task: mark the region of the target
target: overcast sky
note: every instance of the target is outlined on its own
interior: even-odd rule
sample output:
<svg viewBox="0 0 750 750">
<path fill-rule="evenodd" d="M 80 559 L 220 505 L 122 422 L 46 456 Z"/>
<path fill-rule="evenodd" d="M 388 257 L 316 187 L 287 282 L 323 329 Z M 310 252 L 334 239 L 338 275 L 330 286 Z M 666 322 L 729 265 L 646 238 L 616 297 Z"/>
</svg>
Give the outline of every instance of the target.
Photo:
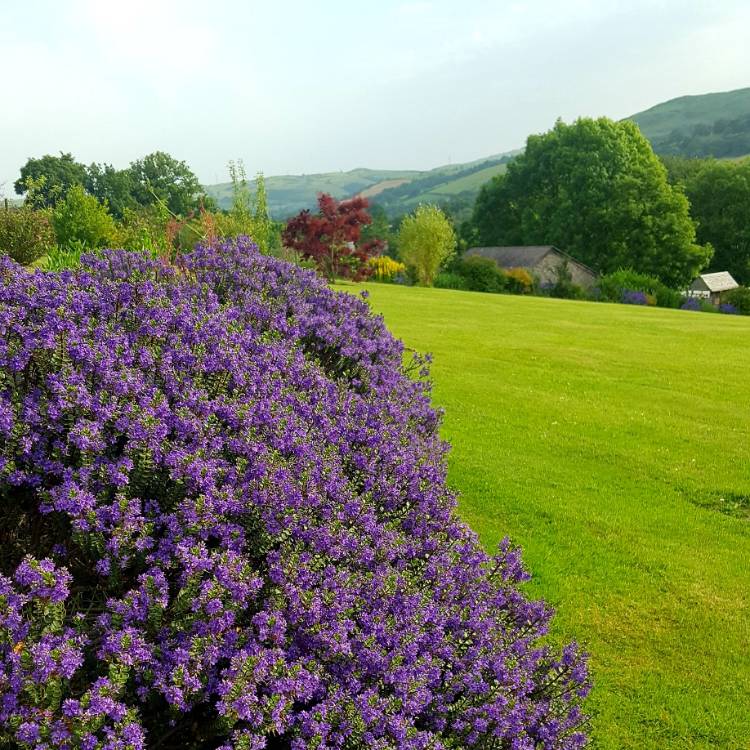
<svg viewBox="0 0 750 750">
<path fill-rule="evenodd" d="M 687 0 L 585 0 L 517 2 L 498 0 L 377 0 L 257 1 L 253 0 L 4 0 L 0 5 L 0 48 L 4 65 L 0 111 L 0 194 L 8 195 L 26 157 L 69 150 L 82 162 L 109 162 L 119 167 L 158 148 L 188 162 L 204 183 L 227 180 L 226 161 L 242 157 L 249 173 L 307 173 L 360 167 L 425 169 L 449 162 L 466 161 L 519 147 L 529 133 L 550 129 L 558 115 L 567 121 L 581 115 L 623 117 L 675 96 L 750 86 L 749 0 L 708 2 Z"/>
</svg>

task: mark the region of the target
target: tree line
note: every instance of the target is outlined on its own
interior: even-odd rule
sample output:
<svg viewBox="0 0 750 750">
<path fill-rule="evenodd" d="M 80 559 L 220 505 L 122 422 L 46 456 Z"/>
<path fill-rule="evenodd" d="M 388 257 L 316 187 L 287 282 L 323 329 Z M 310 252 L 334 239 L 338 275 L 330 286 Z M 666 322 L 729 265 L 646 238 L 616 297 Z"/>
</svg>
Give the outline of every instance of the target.
<svg viewBox="0 0 750 750">
<path fill-rule="evenodd" d="M 67 245 L 77 240 L 92 248 L 116 241 L 127 247 L 161 231 L 164 244 L 188 244 L 206 236 L 252 234 L 263 248 L 317 267 L 324 275 L 362 278 L 371 271 L 370 257 L 385 254 L 406 262 L 409 280 L 431 284 L 440 270 L 451 271 L 462 251 L 471 246 L 553 244 L 604 275 L 626 268 L 650 276 L 675 289 L 684 288 L 702 270 L 727 270 L 741 283 L 750 283 L 750 162 L 659 157 L 633 122 L 582 118 L 568 125 L 559 120 L 548 133 L 529 136 L 524 152 L 509 162 L 507 171 L 483 185 L 468 219 L 460 221 L 452 205 L 414 213 L 404 224 L 405 216 L 390 220 L 384 208 L 357 197 L 342 202 L 322 194 L 316 214 L 305 210 L 284 225 L 270 220 L 262 175 L 252 195 L 240 164 L 229 163 L 234 195 L 230 211 L 219 211 L 187 164 L 159 151 L 118 170 L 108 164 L 82 165 L 69 152 L 29 159 L 14 186 L 30 208 L 50 216 L 59 242 Z"/>
<path fill-rule="evenodd" d="M 740 284 L 750 282 L 750 160 L 730 161 L 668 157 L 660 160 L 634 122 L 583 118 L 569 124 L 558 121 L 549 133 L 529 136 L 524 153 L 510 163 L 506 173 L 495 177 L 480 190 L 471 219 L 461 226 L 463 245 L 555 245 L 605 275 L 623 267 L 654 276 L 673 288 L 683 288 L 702 271 L 730 271 Z"/>
<path fill-rule="evenodd" d="M 132 162 L 127 168 L 117 170 L 112 164 L 93 163 L 88 166 L 76 160 L 71 153 L 60 152 L 60 156 L 46 155 L 39 158 L 29 158 L 20 171 L 20 176 L 14 183 L 16 194 L 27 195 L 27 201 L 37 208 L 54 208 L 60 200 L 64 200 L 72 187 L 78 185 L 108 208 L 114 218 L 122 219 L 127 211 L 161 202 L 175 215 L 186 215 L 200 207 L 215 208 L 212 199 L 206 195 L 197 177 L 186 163 L 164 152 L 158 151 Z"/>
</svg>

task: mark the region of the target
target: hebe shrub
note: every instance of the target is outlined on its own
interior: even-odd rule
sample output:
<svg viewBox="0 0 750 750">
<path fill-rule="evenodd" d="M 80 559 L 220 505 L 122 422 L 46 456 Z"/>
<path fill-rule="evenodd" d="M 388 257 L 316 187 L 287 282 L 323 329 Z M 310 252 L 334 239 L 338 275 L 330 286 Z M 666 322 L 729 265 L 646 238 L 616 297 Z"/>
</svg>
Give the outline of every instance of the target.
<svg viewBox="0 0 750 750">
<path fill-rule="evenodd" d="M 475 535 L 455 516 L 455 496 L 445 487 L 447 446 L 440 441 L 423 360 L 403 364 L 404 348 L 359 298 L 331 291 L 315 274 L 260 254 L 243 238 L 213 248 L 199 247 L 173 267 L 124 250 L 84 257 L 81 270 L 32 274 L 0 258 L 0 731 L 0 743 L 20 748 L 103 749 L 417 748 L 576 748 L 584 744 L 580 700 L 587 690 L 586 667 L 575 644 L 557 654 L 538 640 L 547 630 L 550 610 L 525 598 L 517 585 L 527 578 L 517 551 L 505 540 L 494 558 L 483 552 Z"/>
<path fill-rule="evenodd" d="M 719 312 L 718 308 L 706 299 L 703 299 L 695 297 L 685 297 L 680 307 L 680 309 L 684 310 L 702 312 L 715 313 Z"/>
<path fill-rule="evenodd" d="M 628 290 L 622 290 L 620 301 L 624 304 L 639 305 L 651 305 L 655 304 L 655 298 L 642 291 Z"/>
<path fill-rule="evenodd" d="M 20 264 L 25 265 L 31 264 L 42 256 L 54 245 L 55 237 L 47 211 L 41 210 L 34 210 L 27 205 L 19 208 L 5 209 L 0 209 L 0 254 L 5 254 Z"/>
</svg>

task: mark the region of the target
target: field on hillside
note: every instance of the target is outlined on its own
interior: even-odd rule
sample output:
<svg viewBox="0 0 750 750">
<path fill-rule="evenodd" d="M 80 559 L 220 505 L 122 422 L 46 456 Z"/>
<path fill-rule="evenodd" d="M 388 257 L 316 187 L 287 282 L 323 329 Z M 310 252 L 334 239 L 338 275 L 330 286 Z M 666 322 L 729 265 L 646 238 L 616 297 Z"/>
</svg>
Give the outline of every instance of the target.
<svg viewBox="0 0 750 750">
<path fill-rule="evenodd" d="M 402 171 L 384 170 L 356 169 L 345 172 L 336 172 L 306 175 L 286 175 L 266 177 L 265 182 L 271 215 L 278 220 L 283 220 L 305 208 L 312 209 L 317 205 L 317 195 L 321 192 L 329 193 L 338 199 L 348 198 L 384 183 L 399 183 L 404 180 L 410 180 L 420 176 L 422 172 L 406 170 Z M 221 208 L 227 209 L 231 207 L 233 192 L 232 183 L 223 183 L 215 185 L 208 185 L 205 189 Z M 249 180 L 249 186 L 252 193 L 255 189 L 255 180 Z"/>
<path fill-rule="evenodd" d="M 372 306 L 407 345 L 433 354 L 434 400 L 446 410 L 443 433 L 452 444 L 449 481 L 461 492 L 460 512 L 490 549 L 506 534 L 523 546 L 527 565 L 535 576 L 526 590 L 557 607 L 553 639 L 577 638 L 590 650 L 595 686 L 589 704 L 595 748 L 622 749 L 750 748 L 750 319 L 682 311 L 368 284 Z"/>
<path fill-rule="evenodd" d="M 288 218 L 303 209 L 316 208 L 318 192 L 326 192 L 338 199 L 350 198 L 358 194 L 364 195 L 380 205 L 392 216 L 402 215 L 421 203 L 438 202 L 460 196 L 471 204 L 482 185 L 496 175 L 505 171 L 508 159 L 517 152 L 508 152 L 465 163 L 443 165 L 427 171 L 403 170 L 376 170 L 361 168 L 347 171 L 302 175 L 266 176 L 265 183 L 271 215 L 278 220 Z M 208 194 L 216 201 L 220 208 L 229 209 L 232 203 L 233 190 L 231 182 L 204 186 Z M 249 180 L 250 191 L 255 191 L 255 180 Z"/>
</svg>

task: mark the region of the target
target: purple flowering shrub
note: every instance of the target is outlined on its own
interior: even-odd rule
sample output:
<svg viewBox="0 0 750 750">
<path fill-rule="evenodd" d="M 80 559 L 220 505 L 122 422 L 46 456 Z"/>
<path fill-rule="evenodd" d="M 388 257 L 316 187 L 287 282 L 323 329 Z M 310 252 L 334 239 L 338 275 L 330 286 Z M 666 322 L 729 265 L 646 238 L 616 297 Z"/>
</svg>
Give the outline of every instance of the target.
<svg viewBox="0 0 750 750">
<path fill-rule="evenodd" d="M 701 311 L 702 309 L 700 301 L 694 297 L 686 297 L 684 301 L 680 307 L 680 309 L 684 310 L 693 311 Z"/>
<path fill-rule="evenodd" d="M 644 291 L 637 290 L 623 289 L 621 295 L 621 301 L 623 304 L 640 305 L 649 305 L 649 300 L 647 295 Z"/>
<path fill-rule="evenodd" d="M 492 558 L 455 514 L 455 497 L 446 486 L 446 446 L 438 436 L 439 417 L 430 406 L 424 361 L 410 359 L 361 299 L 332 291 L 312 273 L 261 255 L 243 238 L 211 248 L 198 248 L 172 267 L 120 250 L 85 259 L 81 271 L 31 274 L 7 259 L 0 262 L 0 746 L 83 750 L 317 748 L 576 748 L 585 744 L 580 704 L 588 689 L 585 662 L 574 643 L 557 653 L 543 642 L 551 611 L 518 591 L 526 575 L 517 550 L 504 540 Z"/>
</svg>

